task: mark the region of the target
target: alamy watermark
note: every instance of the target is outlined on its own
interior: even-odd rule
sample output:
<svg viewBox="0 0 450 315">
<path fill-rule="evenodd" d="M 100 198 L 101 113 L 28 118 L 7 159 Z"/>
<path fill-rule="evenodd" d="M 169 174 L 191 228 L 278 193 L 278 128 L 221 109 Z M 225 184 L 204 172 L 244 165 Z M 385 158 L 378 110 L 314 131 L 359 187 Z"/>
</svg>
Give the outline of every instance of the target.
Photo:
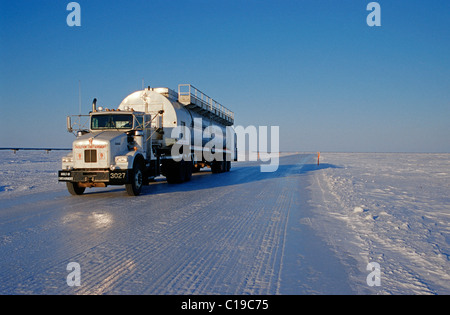
<svg viewBox="0 0 450 315">
<path fill-rule="evenodd" d="M 366 270 L 371 272 L 367 275 L 366 281 L 367 285 L 371 287 L 377 286 L 381 286 L 381 269 L 380 264 L 379 264 L 375 262 L 371 262 L 367 265 Z"/>
<path fill-rule="evenodd" d="M 67 25 L 71 27 L 77 26 L 77 27 L 81 26 L 81 7 L 79 3 L 75 2 L 71 2 L 67 4 L 66 9 L 66 10 L 71 12 L 67 15 L 66 21 Z"/>
<path fill-rule="evenodd" d="M 71 272 L 67 275 L 66 281 L 67 285 L 71 287 L 77 287 L 81 286 L 81 267 L 79 263 L 75 262 L 71 262 L 67 265 L 66 270 Z"/>
<path fill-rule="evenodd" d="M 194 118 L 192 127 L 184 126 L 178 126 L 173 128 L 171 134 L 171 138 L 179 140 L 172 147 L 171 152 L 172 158 L 178 162 L 182 160 L 189 161 L 195 160 L 200 161 L 214 162 L 231 161 L 237 158 L 238 161 L 260 161 L 265 163 L 260 166 L 261 172 L 274 172 L 278 170 L 279 164 L 279 126 L 270 126 L 270 142 L 269 139 L 269 126 L 249 126 L 245 127 L 241 126 L 226 127 L 222 128 L 217 125 L 210 125 L 203 128 L 203 120 L 200 118 Z M 193 150 L 194 154 L 190 154 Z"/>
<path fill-rule="evenodd" d="M 371 2 L 366 6 L 367 11 L 371 11 L 368 15 L 366 19 L 366 21 L 367 25 L 371 27 L 376 26 L 381 26 L 381 8 L 379 3 L 377 2 Z"/>
</svg>

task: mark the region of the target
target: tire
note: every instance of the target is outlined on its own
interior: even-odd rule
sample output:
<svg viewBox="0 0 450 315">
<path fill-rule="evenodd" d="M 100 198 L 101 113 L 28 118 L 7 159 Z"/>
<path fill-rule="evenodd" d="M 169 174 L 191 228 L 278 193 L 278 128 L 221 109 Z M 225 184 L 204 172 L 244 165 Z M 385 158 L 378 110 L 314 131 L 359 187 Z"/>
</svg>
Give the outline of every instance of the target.
<svg viewBox="0 0 450 315">
<path fill-rule="evenodd" d="M 197 167 L 193 167 L 193 173 L 196 173 L 200 172 L 201 168 L 200 166 L 195 166 Z"/>
<path fill-rule="evenodd" d="M 231 169 L 231 161 L 226 161 L 226 172 L 229 172 Z"/>
<path fill-rule="evenodd" d="M 225 162 L 223 161 L 213 161 L 211 165 L 211 172 L 215 174 L 224 172 L 225 166 L 224 168 Z"/>
<path fill-rule="evenodd" d="M 68 182 L 66 184 L 68 190 L 70 194 L 75 196 L 84 194 L 85 188 L 86 187 L 80 187 L 79 188 L 78 183 Z"/>
<path fill-rule="evenodd" d="M 137 163 L 133 168 L 133 170 L 130 175 L 130 183 L 125 185 L 126 187 L 127 194 L 131 196 L 137 196 L 141 194 L 143 183 L 144 185 L 144 176 L 143 169 L 140 163 Z"/>
<path fill-rule="evenodd" d="M 183 160 L 179 162 L 172 161 L 168 161 L 166 165 L 166 179 L 169 184 L 173 184 L 180 183 L 184 182 L 186 180 L 186 176 L 188 172 L 186 169 L 186 165 L 187 163 Z M 191 171 L 191 176 L 192 174 L 192 169 Z"/>
<path fill-rule="evenodd" d="M 192 163 L 188 161 L 186 162 L 185 163 L 185 181 L 187 182 L 191 180 L 193 172 L 194 167 Z"/>
</svg>

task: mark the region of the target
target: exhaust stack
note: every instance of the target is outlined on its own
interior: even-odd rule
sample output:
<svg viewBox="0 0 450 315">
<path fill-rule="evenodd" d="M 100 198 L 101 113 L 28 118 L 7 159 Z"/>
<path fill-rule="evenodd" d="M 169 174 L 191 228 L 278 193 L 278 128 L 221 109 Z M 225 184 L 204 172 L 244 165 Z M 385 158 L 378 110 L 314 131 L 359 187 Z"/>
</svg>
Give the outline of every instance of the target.
<svg viewBox="0 0 450 315">
<path fill-rule="evenodd" d="M 97 111 L 96 105 L 97 101 L 97 100 L 98 99 L 94 98 L 92 106 L 92 111 L 95 112 Z"/>
</svg>

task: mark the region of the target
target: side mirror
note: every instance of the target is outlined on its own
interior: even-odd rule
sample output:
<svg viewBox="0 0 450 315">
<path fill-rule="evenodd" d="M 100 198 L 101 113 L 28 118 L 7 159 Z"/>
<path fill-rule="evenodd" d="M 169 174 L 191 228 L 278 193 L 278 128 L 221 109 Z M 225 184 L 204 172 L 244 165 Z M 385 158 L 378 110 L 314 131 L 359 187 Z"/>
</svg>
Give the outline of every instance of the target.
<svg viewBox="0 0 450 315">
<path fill-rule="evenodd" d="M 67 116 L 67 122 L 66 120 L 67 125 L 67 129 L 70 134 L 71 132 L 72 134 L 73 130 L 71 122 L 71 117 L 69 116 Z"/>
</svg>

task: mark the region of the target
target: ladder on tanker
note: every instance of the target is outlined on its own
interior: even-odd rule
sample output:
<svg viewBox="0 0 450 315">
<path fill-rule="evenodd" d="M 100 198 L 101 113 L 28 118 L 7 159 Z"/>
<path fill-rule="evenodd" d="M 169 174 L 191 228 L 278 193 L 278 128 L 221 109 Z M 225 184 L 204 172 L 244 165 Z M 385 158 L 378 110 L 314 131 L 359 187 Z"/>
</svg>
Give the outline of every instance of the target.
<svg viewBox="0 0 450 315">
<path fill-rule="evenodd" d="M 180 84 L 178 87 L 178 102 L 182 104 L 186 107 L 202 115 L 209 115 L 213 119 L 221 123 L 226 126 L 232 126 L 234 123 L 234 113 L 230 110 L 216 101 L 199 90 L 193 86 L 189 84 Z"/>
</svg>

